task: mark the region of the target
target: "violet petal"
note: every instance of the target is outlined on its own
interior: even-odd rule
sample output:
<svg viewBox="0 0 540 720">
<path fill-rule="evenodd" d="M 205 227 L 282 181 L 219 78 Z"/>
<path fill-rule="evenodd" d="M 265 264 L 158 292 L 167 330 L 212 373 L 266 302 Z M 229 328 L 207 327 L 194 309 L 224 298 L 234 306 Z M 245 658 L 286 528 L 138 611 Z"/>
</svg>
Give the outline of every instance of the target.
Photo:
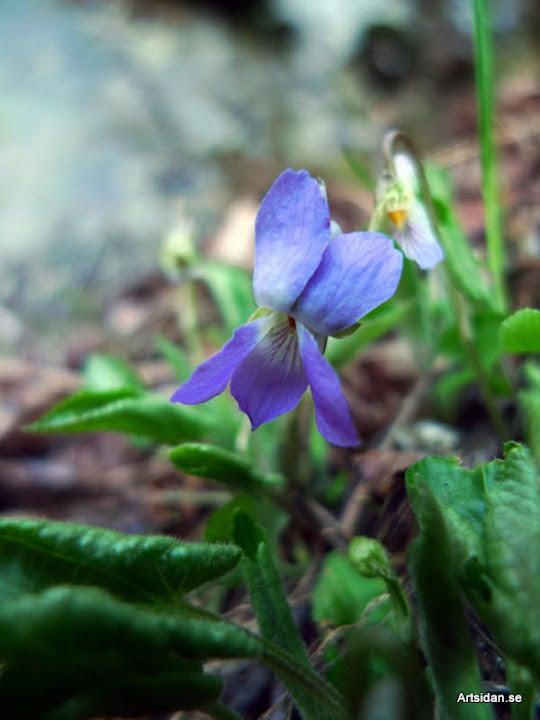
<svg viewBox="0 0 540 720">
<path fill-rule="evenodd" d="M 297 331 L 291 327 L 286 316 L 277 315 L 273 316 L 279 319 L 256 347 L 236 368 L 231 381 L 231 392 L 238 402 L 240 409 L 249 416 L 253 430 L 263 423 L 267 422 L 295 408 L 307 387 L 307 379 L 303 367 L 298 345 Z"/>
<path fill-rule="evenodd" d="M 221 350 L 199 366 L 192 375 L 171 397 L 171 401 L 191 405 L 205 402 L 223 392 L 237 367 L 262 339 L 272 326 L 272 316 L 264 316 L 243 325 L 236 329 L 233 336 L 224 346 Z"/>
<path fill-rule="evenodd" d="M 287 168 L 276 180 L 262 201 L 256 220 L 255 262 L 253 284 L 255 300 L 259 306 L 285 312 L 289 310 L 318 266 L 324 251 L 331 238 L 330 229 L 329 208 L 317 181 L 306 170 L 296 171 Z"/>
<path fill-rule="evenodd" d="M 313 396 L 317 426 L 320 432 L 327 441 L 335 445 L 348 447 L 359 445 L 360 440 L 354 426 L 348 404 L 343 394 L 339 378 L 336 372 L 320 352 L 314 337 L 303 325 L 297 323 L 301 354 L 305 370 Z"/>
<path fill-rule="evenodd" d="M 369 232 L 359 232 L 339 235 L 328 246 L 317 269 L 304 289 L 292 311 L 295 318 L 317 332 L 327 336 L 337 333 L 349 327 L 366 314 L 390 298 L 396 291 L 401 275 L 403 260 L 402 254 L 395 248 L 392 241 L 382 234 Z"/>
</svg>

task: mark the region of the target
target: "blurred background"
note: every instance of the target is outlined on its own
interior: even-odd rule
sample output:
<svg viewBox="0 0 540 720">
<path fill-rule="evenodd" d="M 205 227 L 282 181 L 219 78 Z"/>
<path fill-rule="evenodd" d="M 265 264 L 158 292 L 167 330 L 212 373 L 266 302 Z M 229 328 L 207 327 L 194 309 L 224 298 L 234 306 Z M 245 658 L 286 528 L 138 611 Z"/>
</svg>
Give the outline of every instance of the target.
<svg viewBox="0 0 540 720">
<path fill-rule="evenodd" d="M 255 215 L 262 196 L 287 165 L 326 179 L 331 212 L 345 232 L 366 228 L 373 208 L 372 186 L 380 160 L 380 142 L 388 128 L 403 127 L 428 159 L 449 171 L 454 182 L 456 211 L 475 250 L 483 252 L 484 230 L 469 3 L 464 1 L 348 0 L 257 0 L 151 1 L 2 0 L 0 11 L 0 515 L 20 513 L 101 525 L 131 532 L 167 532 L 200 539 L 208 509 L 216 500 L 212 482 L 180 473 L 153 447 L 116 433 L 36 434 L 23 428 L 93 379 L 105 383 L 110 354 L 130 364 L 144 387 L 167 399 L 178 384 L 173 371 L 183 347 L 183 379 L 196 361 L 220 347 L 234 327 L 249 317 Z M 496 137 L 500 158 L 503 209 L 512 298 L 516 306 L 538 306 L 540 282 L 540 94 L 538 0 L 491 0 L 496 59 L 497 98 Z M 341 375 L 362 438 L 375 438 L 395 417 L 418 378 L 418 361 L 407 341 L 392 337 L 365 350 Z M 202 254 L 197 285 L 179 283 L 171 261 L 196 246 Z M 476 462 L 495 456 L 499 447 L 489 427 L 480 437 L 468 431 Z M 256 445 L 278 437 L 274 422 L 253 436 Z M 229 424 L 240 421 L 233 400 L 223 397 Z M 333 452 L 333 467 L 350 469 L 349 456 Z M 445 430 L 442 451 L 456 448 L 455 432 Z M 207 263 L 206 258 L 240 266 L 243 271 Z M 405 468 L 418 458 L 406 455 L 399 460 Z M 468 418 L 479 414 L 464 404 Z"/>
<path fill-rule="evenodd" d="M 305 168 L 326 177 L 337 206 L 358 204 L 368 215 L 371 200 L 342 157 L 342 147 L 350 148 L 367 168 L 372 168 L 384 130 L 397 126 L 405 128 L 424 152 L 469 179 L 469 195 L 476 194 L 478 178 L 467 163 L 476 156 L 470 9 L 468 0 L 335 0 L 331 3 L 308 0 L 239 0 L 88 2 L 72 0 L 3 0 L 0 15 L 0 351 L 60 362 L 66 359 L 73 339 L 86 333 L 91 347 L 99 324 L 137 324 L 136 317 L 111 315 L 110 306 L 123 290 L 156 270 L 163 239 L 176 227 L 189 227 L 195 240 L 210 252 L 249 267 L 253 217 L 262 194 L 284 167 Z M 539 12 L 536 0 L 491 0 L 496 45 L 501 138 L 531 163 L 531 142 L 537 152 L 540 99 L 538 56 Z M 532 193 L 530 170 L 514 159 L 513 169 Z M 481 229 L 481 210 L 472 203 L 468 222 L 473 231 Z M 536 232 L 536 218 L 528 218 L 524 234 Z"/>
</svg>

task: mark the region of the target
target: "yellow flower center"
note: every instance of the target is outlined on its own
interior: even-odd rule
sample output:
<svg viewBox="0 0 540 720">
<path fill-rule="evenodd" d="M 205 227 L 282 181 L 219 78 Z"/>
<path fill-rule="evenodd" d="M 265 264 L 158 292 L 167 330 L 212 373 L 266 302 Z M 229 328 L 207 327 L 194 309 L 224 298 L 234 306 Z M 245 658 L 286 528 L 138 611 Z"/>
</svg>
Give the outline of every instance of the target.
<svg viewBox="0 0 540 720">
<path fill-rule="evenodd" d="M 403 230 L 408 216 L 408 209 L 395 209 L 393 210 L 388 210 L 387 212 L 390 219 L 399 231 Z"/>
</svg>

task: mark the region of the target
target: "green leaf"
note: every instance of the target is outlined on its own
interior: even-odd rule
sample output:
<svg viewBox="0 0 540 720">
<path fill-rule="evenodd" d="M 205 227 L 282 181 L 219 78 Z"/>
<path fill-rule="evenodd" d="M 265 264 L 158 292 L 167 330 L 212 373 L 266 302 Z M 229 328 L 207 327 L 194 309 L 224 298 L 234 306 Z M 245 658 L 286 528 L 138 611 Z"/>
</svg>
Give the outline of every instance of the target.
<svg viewBox="0 0 540 720">
<path fill-rule="evenodd" d="M 336 627 L 358 623 L 364 620 L 368 623 L 377 623 L 383 620 L 391 610 L 391 604 L 389 599 L 383 599 L 386 591 L 386 584 L 379 578 L 366 578 L 357 573 L 349 558 L 338 550 L 326 554 L 319 576 L 313 590 L 312 601 L 313 618 L 319 623 L 330 624 Z M 378 598 L 382 599 L 372 610 L 368 610 L 368 606 Z"/>
<path fill-rule="evenodd" d="M 181 667 L 171 672 L 137 674 L 134 668 L 126 677 L 115 667 L 113 671 L 115 675 L 114 681 L 98 676 L 96 684 L 92 689 L 60 702 L 54 709 L 44 714 L 36 711 L 38 707 L 48 706 L 48 697 L 33 697 L 28 714 L 26 703 L 22 709 L 20 703 L 14 702 L 14 712 L 9 715 L 12 720 L 33 720 L 38 717 L 42 720 L 80 720 L 105 716 L 140 717 L 142 713 L 153 716 L 174 713 L 179 710 L 205 709 L 213 698 L 217 698 L 224 684 L 218 676 L 201 673 L 187 673 Z M 92 656 L 94 665 L 99 665 L 100 657 Z M 70 689 L 63 686 L 64 694 Z M 18 687 L 25 687 L 22 683 Z"/>
<path fill-rule="evenodd" d="M 233 488 L 253 492 L 260 488 L 272 491 L 281 491 L 284 487 L 285 481 L 282 475 L 275 473 L 262 473 L 255 469 L 250 462 L 234 453 L 211 445 L 195 443 L 186 443 L 170 451 L 169 456 L 173 464 L 189 474 L 210 478 L 221 482 Z"/>
<path fill-rule="evenodd" d="M 198 543 L 184 543 L 168 537 L 127 535 L 114 531 L 74 524 L 34 520 L 0 519 L 0 600 L 15 598 L 20 592 L 35 592 L 56 584 L 69 582 L 80 585 L 98 585 L 117 597 L 133 602 L 147 602 L 168 605 L 175 602 L 184 594 L 204 583 L 219 577 L 233 568 L 241 556 L 236 546 Z"/>
<path fill-rule="evenodd" d="M 342 154 L 346 163 L 362 184 L 366 188 L 371 192 L 375 192 L 375 184 L 370 166 L 370 162 L 367 158 L 360 159 L 357 153 L 346 147 L 342 147 Z"/>
<path fill-rule="evenodd" d="M 502 324 L 500 330 L 500 336 L 501 344 L 505 352 L 512 353 L 540 353 L 540 311 L 530 308 L 524 308 L 509 316 Z"/>
<path fill-rule="evenodd" d="M 420 534 L 411 547 L 410 561 L 415 589 L 420 611 L 420 620 L 424 650 L 427 657 L 443 720 L 488 720 L 491 716 L 488 707 L 482 704 L 456 703 L 459 692 L 481 693 L 482 689 L 481 681 L 461 602 L 458 580 L 458 568 L 452 548 L 452 541 L 446 527 L 444 518 L 436 499 L 427 485 L 417 480 L 418 474 L 410 474 L 408 478 L 408 490 L 411 503 L 420 525 Z"/>
<path fill-rule="evenodd" d="M 490 600 L 486 602 L 481 595 L 476 596 L 477 605 L 482 616 L 503 648 L 523 665 L 532 669 L 540 681 L 540 568 L 540 489 L 537 470 L 527 450 L 518 444 L 508 443 L 505 448 L 505 461 L 494 464 L 494 478 L 486 499 L 486 512 L 483 525 L 484 541 L 485 574 L 492 591 Z"/>
<path fill-rule="evenodd" d="M 169 364 L 175 373 L 177 379 L 183 383 L 191 374 L 193 369 L 187 358 L 185 353 L 176 345 L 163 336 L 157 336 L 155 340 L 155 344 L 158 351 Z"/>
<path fill-rule="evenodd" d="M 251 276 L 245 271 L 240 268 L 215 262 L 204 261 L 205 262 L 193 266 L 190 271 L 192 277 L 206 284 L 230 332 L 246 322 L 256 308 L 253 297 Z"/>
<path fill-rule="evenodd" d="M 347 635 L 341 656 L 333 661 L 329 671 L 332 681 L 347 699 L 350 709 L 350 717 L 359 720 L 395 719 L 433 720 L 434 715 L 432 694 L 428 688 L 424 671 L 419 660 L 418 648 L 413 643 L 405 643 L 393 632 L 380 624 L 357 627 Z"/>
<path fill-rule="evenodd" d="M 453 200 L 449 176 L 444 172 L 432 166 L 425 166 L 426 175 L 433 202 L 440 238 L 444 250 L 446 263 L 454 284 L 460 289 L 471 299 L 488 306 L 493 306 L 493 301 L 489 294 L 481 270 L 481 265 L 474 255 L 468 241 L 461 228 L 453 207 Z"/>
<path fill-rule="evenodd" d="M 233 539 L 244 553 L 243 567 L 245 572 L 261 634 L 289 653 L 301 664 L 310 666 L 307 654 L 289 608 L 281 579 L 273 561 L 262 527 L 253 522 L 243 510 L 237 510 L 234 516 L 233 527 Z"/>
<path fill-rule="evenodd" d="M 540 678 L 540 608 L 538 604 L 540 593 L 540 491 L 537 470 L 528 450 L 519 444 L 509 443 L 505 446 L 505 459 L 483 464 L 472 470 L 462 469 L 454 459 L 426 458 L 408 470 L 407 485 L 413 508 L 422 525 L 424 510 L 417 498 L 425 491 L 443 518 L 463 587 L 488 628 L 503 650 L 525 667 L 530 667 Z"/>
<path fill-rule="evenodd" d="M 288 513 L 266 497 L 245 493 L 241 493 L 236 495 L 227 503 L 213 512 L 208 520 L 205 532 L 205 539 L 210 542 L 232 542 L 233 517 L 237 509 L 241 509 L 255 519 L 264 529 L 271 547 L 277 547 L 280 535 L 290 520 Z"/>
<path fill-rule="evenodd" d="M 450 421 L 455 420 L 456 416 L 461 405 L 461 393 L 465 387 L 475 381 L 475 374 L 473 370 L 468 367 L 464 369 L 450 370 L 443 374 L 436 382 L 432 390 L 432 397 L 437 411 L 445 420 Z"/>
<path fill-rule="evenodd" d="M 100 392 L 112 390 L 127 389 L 132 389 L 138 391 L 144 390 L 143 382 L 137 374 L 129 365 L 119 358 L 114 356 L 97 353 L 89 355 L 84 364 L 85 390 Z"/>
<path fill-rule="evenodd" d="M 12 720 L 24 720 L 38 717 L 50 720 L 73 720 L 114 713 L 123 714 L 147 710 L 153 713 L 200 707 L 216 699 L 222 687 L 221 679 L 203 673 L 201 662 L 218 657 L 254 657 L 259 653 L 257 640 L 241 628 L 224 622 L 153 611 L 114 599 L 102 590 L 85 587 L 57 586 L 41 593 L 24 595 L 0 606 L 0 656 L 3 662 L 3 670 L 0 676 L 0 705 Z"/>
<path fill-rule="evenodd" d="M 407 488 L 415 513 L 419 517 L 414 501 L 416 488 L 425 484 L 434 495 L 443 510 L 445 518 L 448 522 L 454 547 L 459 563 L 463 564 L 471 557 L 480 557 L 482 553 L 481 532 L 486 506 L 484 485 L 485 477 L 482 467 L 472 470 L 466 470 L 461 467 L 457 458 L 445 458 L 433 456 L 425 458 L 414 465 L 407 472 Z"/>
<path fill-rule="evenodd" d="M 327 704 L 323 703 L 306 690 L 306 685 L 300 686 L 291 676 L 291 672 L 299 670 L 314 682 L 324 698 L 325 681 L 314 672 L 289 607 L 281 579 L 274 563 L 263 529 L 254 523 L 248 515 L 241 510 L 237 510 L 234 516 L 233 529 L 233 539 L 242 549 L 244 553 L 243 566 L 260 632 L 263 638 L 276 645 L 288 655 L 285 664 L 285 672 L 274 667 L 287 687 L 305 720 L 335 720 L 339 717 L 343 717 L 343 711 L 330 687 L 326 696 Z"/>
<path fill-rule="evenodd" d="M 64 433 L 98 431 L 114 431 L 142 436 L 158 442 L 172 445 L 184 440 L 196 439 L 213 427 L 213 419 L 198 408 L 187 407 L 151 393 L 139 393 L 131 388 L 105 391 L 83 391 L 72 396 L 59 403 L 41 419 L 26 427 L 30 432 L 53 432 Z"/>
<path fill-rule="evenodd" d="M 540 469 L 540 364 L 534 362 L 530 360 L 524 364 L 524 375 L 527 380 L 528 387 L 518 393 L 519 402 L 524 419 L 524 424 L 526 436 L 529 445 L 536 460 L 537 465 Z"/>
<path fill-rule="evenodd" d="M 504 311 L 506 303 L 505 270 L 505 243 L 501 213 L 501 200 L 499 184 L 499 174 L 494 130 L 496 113 L 495 104 L 495 95 L 492 28 L 494 23 L 489 11 L 489 4 L 484 0 L 472 0 L 473 16 L 473 36 L 475 83 L 478 111 L 478 120 L 482 174 L 482 191 L 484 203 L 487 259 L 487 264 L 491 272 L 493 283 L 493 298 L 495 306 Z"/>
<path fill-rule="evenodd" d="M 532 720 L 535 716 L 536 683 L 534 678 L 529 670 L 508 659 L 506 666 L 507 683 L 511 694 L 522 696 L 522 702 L 515 702 L 511 704 L 511 720 Z"/>
</svg>

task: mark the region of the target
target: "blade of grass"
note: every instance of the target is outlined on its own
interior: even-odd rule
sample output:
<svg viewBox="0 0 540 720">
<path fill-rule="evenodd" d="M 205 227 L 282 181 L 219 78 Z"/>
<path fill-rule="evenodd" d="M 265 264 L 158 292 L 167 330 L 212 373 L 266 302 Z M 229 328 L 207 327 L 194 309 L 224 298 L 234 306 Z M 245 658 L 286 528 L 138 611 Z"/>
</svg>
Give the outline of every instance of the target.
<svg viewBox="0 0 540 720">
<path fill-rule="evenodd" d="M 495 117 L 492 48 L 490 28 L 490 20 L 486 0 L 472 0 L 474 21 L 474 46 L 476 90 L 482 171 L 483 194 L 485 209 L 486 239 L 488 264 L 493 278 L 496 307 L 504 312 L 507 304 L 507 296 L 504 277 L 505 263 L 504 240 L 502 230 L 496 149 L 493 134 L 493 122 Z"/>
</svg>

